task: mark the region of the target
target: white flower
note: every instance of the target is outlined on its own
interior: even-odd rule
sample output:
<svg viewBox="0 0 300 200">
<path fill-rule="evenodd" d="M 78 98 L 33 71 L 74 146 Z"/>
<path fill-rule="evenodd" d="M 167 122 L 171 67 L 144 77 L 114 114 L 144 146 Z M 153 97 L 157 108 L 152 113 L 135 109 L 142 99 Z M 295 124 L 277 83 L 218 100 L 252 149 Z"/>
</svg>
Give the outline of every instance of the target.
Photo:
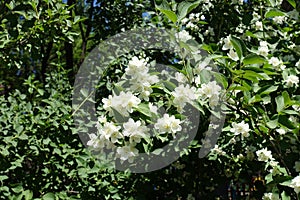
<svg viewBox="0 0 300 200">
<path fill-rule="evenodd" d="M 290 121 L 296 125 L 294 126 L 299 126 L 298 120 L 300 120 L 296 117 L 291 115 L 289 118 Z"/>
<path fill-rule="evenodd" d="M 152 92 L 151 84 L 152 85 L 160 81 L 157 75 L 151 75 L 148 73 L 149 69 L 147 63 L 148 58 L 146 59 L 140 59 L 135 56 L 129 61 L 128 68 L 125 69 L 125 73 L 126 75 L 131 77 L 129 80 L 130 88 L 127 88 L 127 91 L 131 91 L 140 93 L 139 97 L 147 101 L 149 100 L 149 96 Z"/>
<path fill-rule="evenodd" d="M 141 140 L 141 138 L 145 137 L 148 130 L 146 126 L 142 125 L 141 121 L 136 121 L 136 122 L 131 118 L 129 118 L 128 122 L 124 123 L 123 126 L 124 128 L 123 135 L 127 137 L 130 137 L 130 142 L 139 143 Z"/>
<path fill-rule="evenodd" d="M 236 52 L 232 49 L 231 48 L 228 54 L 227 52 L 228 57 L 235 61 L 238 61 L 239 59 L 239 58 Z"/>
<path fill-rule="evenodd" d="M 180 83 L 186 83 L 188 81 L 185 75 L 179 72 L 176 72 L 175 75 L 175 79 Z"/>
<path fill-rule="evenodd" d="M 149 106 L 150 112 L 153 112 L 151 113 L 157 114 L 158 107 L 153 105 L 150 101 Z"/>
<path fill-rule="evenodd" d="M 275 67 L 276 70 L 281 70 L 279 69 L 284 70 L 285 66 L 284 67 L 283 62 L 276 57 L 271 57 L 268 62 L 270 64 Z"/>
<path fill-rule="evenodd" d="M 117 149 L 117 156 L 120 158 L 121 162 L 121 163 L 127 160 L 130 163 L 132 163 L 134 159 L 135 156 L 137 156 L 139 151 L 132 145 L 125 145 L 127 146 L 119 147 Z"/>
<path fill-rule="evenodd" d="M 293 179 L 292 180 L 290 187 L 294 188 L 294 190 L 297 194 L 298 193 L 300 192 L 300 176 L 298 176 Z"/>
<path fill-rule="evenodd" d="M 295 164 L 294 168 L 296 172 L 300 172 L 300 161 L 296 161 Z"/>
<path fill-rule="evenodd" d="M 267 47 L 268 45 L 269 44 L 265 41 L 260 41 L 260 46 L 263 47 Z"/>
<path fill-rule="evenodd" d="M 267 148 L 266 148 L 256 151 L 256 154 L 258 158 L 258 161 L 262 161 L 266 162 L 270 160 L 273 160 L 272 153 L 271 151 L 267 150 Z"/>
<path fill-rule="evenodd" d="M 89 134 L 89 137 L 90 139 L 87 143 L 88 146 L 92 146 L 94 148 L 103 148 L 104 146 L 101 142 L 96 134 Z"/>
<path fill-rule="evenodd" d="M 123 138 L 123 135 L 120 133 L 122 132 L 116 131 L 112 133 L 110 137 L 110 141 L 113 143 L 115 143 L 119 141 L 117 140 Z"/>
<path fill-rule="evenodd" d="M 227 36 L 227 37 L 223 39 L 224 43 L 223 48 L 222 46 L 222 50 L 227 50 L 233 48 L 232 44 L 230 40 L 230 36 Z"/>
<path fill-rule="evenodd" d="M 289 75 L 285 81 L 284 79 L 284 83 L 285 83 L 287 87 L 292 87 L 294 84 L 296 88 L 297 86 L 298 88 L 299 78 L 297 76 L 293 75 Z"/>
<path fill-rule="evenodd" d="M 109 95 L 108 98 L 103 98 L 102 100 L 103 104 L 103 108 L 108 111 L 111 111 L 112 101 L 112 95 Z"/>
<path fill-rule="evenodd" d="M 215 34 L 214 33 L 214 29 L 212 27 L 208 27 L 208 28 L 204 33 L 205 36 L 209 35 L 214 36 Z"/>
<path fill-rule="evenodd" d="M 101 101 L 104 103 L 103 108 L 108 111 L 110 112 L 110 116 L 113 116 L 113 113 L 111 108 L 113 108 L 119 112 L 121 114 L 125 116 L 128 116 L 128 112 L 131 113 L 133 112 L 133 107 L 136 107 L 141 101 L 140 99 L 134 96 L 131 92 L 126 92 L 125 94 L 122 90 L 119 96 L 111 96 L 110 94 L 108 99 L 105 98 Z"/>
<path fill-rule="evenodd" d="M 108 122 L 104 124 L 102 129 L 100 131 L 99 129 L 100 135 L 101 135 L 107 140 L 111 139 L 109 140 L 114 143 L 118 141 L 117 140 L 123 137 L 121 133 L 118 131 L 122 128 L 120 126 L 116 126 L 115 124 L 111 122 Z"/>
<path fill-rule="evenodd" d="M 211 60 L 209 57 L 206 57 L 203 61 L 198 64 L 194 70 L 195 73 L 199 75 L 200 75 L 200 72 L 205 69 L 210 71 L 211 69 L 212 71 L 212 68 L 208 66 Z"/>
<path fill-rule="evenodd" d="M 176 34 L 176 37 L 181 41 L 186 42 L 191 39 L 192 39 L 192 36 L 190 35 L 189 34 L 187 31 L 184 30 L 180 31 L 180 32 Z"/>
<path fill-rule="evenodd" d="M 184 18 L 181 20 L 182 24 L 186 24 L 189 20 L 188 18 Z"/>
<path fill-rule="evenodd" d="M 263 25 L 261 21 L 257 21 L 255 24 L 255 28 L 258 30 L 263 30 Z"/>
<path fill-rule="evenodd" d="M 174 135 L 175 133 L 182 130 L 182 128 L 180 124 L 183 123 L 178 119 L 176 119 L 172 114 L 171 118 L 168 114 L 164 114 L 163 118 L 158 119 L 156 123 L 154 125 L 155 129 L 156 129 L 161 133 L 172 133 L 174 137 Z"/>
<path fill-rule="evenodd" d="M 241 133 L 242 138 L 247 137 L 249 137 L 250 136 L 249 131 L 250 131 L 249 126 L 248 124 L 247 124 L 243 121 L 239 123 L 233 122 L 232 124 L 232 128 L 229 130 L 232 132 L 236 135 L 240 135 Z"/>
<path fill-rule="evenodd" d="M 282 24 L 285 20 L 285 16 L 277 16 L 273 18 L 273 21 L 278 24 Z"/>
<path fill-rule="evenodd" d="M 194 23 L 190 21 L 191 22 L 188 22 L 186 26 L 187 28 L 191 28 L 191 29 L 195 28 L 196 25 L 192 24 Z M 182 40 L 185 42 L 189 39 L 185 40 Z"/>
<path fill-rule="evenodd" d="M 139 59 L 139 58 L 135 56 L 129 61 L 128 66 L 129 67 L 125 69 L 125 74 L 129 75 L 134 77 L 135 76 L 142 73 L 146 73 L 148 72 L 147 63 L 145 59 Z"/>
<path fill-rule="evenodd" d="M 280 129 L 276 129 L 276 133 L 277 131 L 280 135 L 284 135 L 286 132 L 286 130 L 282 128 L 278 128 Z"/>
<path fill-rule="evenodd" d="M 147 101 L 149 100 L 149 96 L 152 92 L 151 84 L 152 85 L 155 83 L 159 82 L 159 80 L 158 76 L 154 75 L 150 75 L 146 73 L 144 74 L 138 74 L 130 80 L 131 88 L 130 86 L 130 91 L 139 92 L 140 92 L 140 97 Z"/>
<path fill-rule="evenodd" d="M 267 56 L 269 51 L 268 47 L 268 43 L 265 41 L 260 41 L 260 46 L 258 48 L 258 53 L 261 55 L 266 57 Z"/>
<path fill-rule="evenodd" d="M 206 19 L 204 15 L 201 15 L 200 19 L 203 21 Z"/>
<path fill-rule="evenodd" d="M 280 200 L 279 195 L 280 194 L 269 193 L 265 193 L 263 197 L 263 200 Z"/>
<path fill-rule="evenodd" d="M 269 51 L 268 47 L 262 46 L 264 47 L 259 47 L 258 49 L 258 53 L 261 55 L 266 57 L 267 56 Z"/>
<path fill-rule="evenodd" d="M 209 99 L 209 106 L 212 108 L 218 105 L 219 103 L 219 95 L 217 94 L 213 94 Z"/>
<path fill-rule="evenodd" d="M 98 122 L 96 123 L 106 123 L 107 121 L 106 116 L 99 116 L 98 118 Z M 97 127 L 99 130 L 98 126 Z"/>
<path fill-rule="evenodd" d="M 194 12 L 193 14 L 192 12 L 189 16 L 189 19 L 192 20 L 193 20 L 193 19 L 195 16 Z"/>
<path fill-rule="evenodd" d="M 296 111 L 300 113 L 300 106 L 298 105 L 292 105 L 292 108 Z"/>
<path fill-rule="evenodd" d="M 179 85 L 179 86 L 175 88 L 175 89 L 172 93 L 173 97 L 174 95 L 173 103 L 180 109 L 178 110 L 182 110 L 186 104 L 186 103 L 190 103 L 197 98 L 195 94 L 196 93 L 196 89 L 193 87 L 188 86 L 190 85 Z"/>
<path fill-rule="evenodd" d="M 219 95 L 221 88 L 216 82 L 217 81 L 212 81 L 206 84 L 202 84 L 198 91 L 200 95 L 204 98 L 210 98 L 215 95 Z"/>
</svg>

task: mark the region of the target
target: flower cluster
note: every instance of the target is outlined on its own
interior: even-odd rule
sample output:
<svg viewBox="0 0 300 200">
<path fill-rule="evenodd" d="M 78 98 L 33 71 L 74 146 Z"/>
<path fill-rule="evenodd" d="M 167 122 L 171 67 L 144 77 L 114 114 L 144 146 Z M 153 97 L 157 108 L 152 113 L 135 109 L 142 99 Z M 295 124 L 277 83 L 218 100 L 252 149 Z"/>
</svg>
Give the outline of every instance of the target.
<svg viewBox="0 0 300 200">
<path fill-rule="evenodd" d="M 241 135 L 242 139 L 246 137 L 249 137 L 250 135 L 249 130 L 250 132 L 249 125 L 247 124 L 243 121 L 240 123 L 233 122 L 232 124 L 232 128 L 229 130 L 232 132 L 236 135 Z"/>
<path fill-rule="evenodd" d="M 147 63 L 145 59 L 139 59 L 135 56 L 129 61 L 128 68 L 127 67 L 126 70 L 125 74 L 131 77 L 130 82 L 131 85 L 130 90 L 134 92 L 139 92 L 141 97 L 145 100 L 149 100 L 149 96 L 152 92 L 151 85 L 158 82 L 158 76 L 149 74 L 149 67 L 147 67 Z"/>
<path fill-rule="evenodd" d="M 218 104 L 220 96 L 221 87 L 218 85 L 216 81 L 212 81 L 206 84 L 202 84 L 198 91 L 200 96 L 204 99 L 208 99 L 210 107 L 214 107 Z"/>
<path fill-rule="evenodd" d="M 235 61 L 239 60 L 239 59 L 238 55 L 234 49 L 234 48 L 231 41 L 231 36 L 227 36 L 227 37 L 223 39 L 224 46 L 223 44 L 222 50 L 229 50 L 229 53 L 228 51 L 227 56 L 231 59 Z"/>
<path fill-rule="evenodd" d="M 122 92 L 118 95 L 113 95 L 115 96 L 109 95 L 108 99 L 106 98 L 105 97 L 102 101 L 104 105 L 103 106 L 104 109 L 110 113 L 110 116 L 113 116 L 113 109 L 114 109 L 120 113 L 125 116 L 129 116 L 130 115 L 128 114 L 133 112 L 133 108 L 138 106 L 138 105 L 141 101 L 141 100 L 130 92 L 126 92 L 120 91 Z"/>
<path fill-rule="evenodd" d="M 272 156 L 272 152 L 268 150 L 266 149 L 268 148 L 264 148 L 262 149 L 257 151 L 256 154 L 258 158 L 258 161 L 262 161 L 265 162 L 274 160 Z"/>
<path fill-rule="evenodd" d="M 107 98 L 103 98 L 100 115 L 97 124 L 97 133 L 89 134 L 90 139 L 87 144 L 98 151 L 102 151 L 103 149 L 112 150 L 121 163 L 127 161 L 131 164 L 141 152 L 148 152 L 153 144 L 151 140 L 156 139 L 164 141 L 168 139 L 168 135 L 172 135 L 174 139 L 182 131 L 186 125 L 187 121 L 182 119 L 188 117 L 183 115 L 187 104 L 193 105 L 200 101 L 209 100 L 209 105 L 214 106 L 218 103 L 221 90 L 216 81 L 211 81 L 207 83 L 198 83 L 196 87 L 192 85 L 184 74 L 178 71 L 174 72 L 167 72 L 168 80 L 176 80 L 178 85 L 172 89 L 170 88 L 166 89 L 163 81 L 150 70 L 149 58 L 133 56 L 129 62 L 124 74 L 121 80 L 115 84 L 117 86 Z M 186 41 L 192 37 L 184 30 L 178 33 L 180 39 Z M 161 110 L 168 105 L 170 105 L 174 108 L 172 112 L 161 114 Z M 157 100 L 158 93 L 153 93 L 154 88 L 159 89 L 161 97 Z M 198 70 L 197 76 L 201 76 L 201 71 Z M 203 61 L 202 65 L 208 64 L 207 61 Z M 209 142 L 203 146 L 210 146 Z M 206 66 L 202 66 L 203 70 Z M 168 82 L 172 85 L 174 83 Z M 140 148 L 141 146 L 145 149 Z"/>
</svg>

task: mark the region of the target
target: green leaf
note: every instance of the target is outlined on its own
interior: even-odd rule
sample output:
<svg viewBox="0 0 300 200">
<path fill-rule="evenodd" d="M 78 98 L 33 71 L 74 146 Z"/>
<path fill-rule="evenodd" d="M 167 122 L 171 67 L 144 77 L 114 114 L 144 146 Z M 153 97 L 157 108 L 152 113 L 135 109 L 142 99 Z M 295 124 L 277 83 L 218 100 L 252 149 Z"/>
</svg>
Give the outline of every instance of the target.
<svg viewBox="0 0 300 200">
<path fill-rule="evenodd" d="M 80 16 L 75 16 L 74 18 L 74 22 L 73 23 L 75 24 L 79 22 L 80 20 Z"/>
<path fill-rule="evenodd" d="M 275 86 L 271 85 L 273 86 L 265 85 L 267 86 L 264 86 L 257 91 L 257 93 L 262 95 L 269 94 L 272 92 L 277 91 L 278 87 L 279 86 Z"/>
<path fill-rule="evenodd" d="M 6 8 L 10 8 L 8 9 L 13 10 L 15 6 L 15 5 L 14 1 L 10 1 L 10 3 L 5 5 L 8 7 Z"/>
<path fill-rule="evenodd" d="M 188 80 L 192 80 L 193 78 L 193 70 L 189 62 L 190 61 L 188 61 L 185 67 L 185 69 L 187 76 Z"/>
<path fill-rule="evenodd" d="M 241 59 L 243 55 L 243 48 L 241 42 L 242 41 L 234 37 L 230 37 L 232 38 L 230 40 L 233 46 L 236 51 L 239 58 Z"/>
<path fill-rule="evenodd" d="M 299 112 L 292 110 L 285 110 L 281 112 L 291 115 L 299 115 Z"/>
<path fill-rule="evenodd" d="M 124 123 L 128 121 L 128 117 L 123 116 L 123 115 L 113 108 L 112 109 L 113 113 L 113 117 L 114 117 L 117 123 Z"/>
<path fill-rule="evenodd" d="M 157 149 L 155 149 L 155 150 L 151 152 L 156 155 L 160 155 L 163 151 L 163 149 L 161 148 Z"/>
<path fill-rule="evenodd" d="M 228 81 L 226 77 L 222 74 L 217 72 L 215 73 L 216 72 L 212 72 L 214 76 L 218 83 L 221 83 L 223 88 L 227 88 L 228 86 Z"/>
<path fill-rule="evenodd" d="M 25 134 L 21 134 L 18 138 L 21 140 L 28 140 L 28 136 Z"/>
<path fill-rule="evenodd" d="M 178 9 L 178 21 L 180 21 L 187 16 L 188 13 L 190 12 L 200 4 L 200 1 L 199 0 L 194 2 L 189 2 L 185 1 L 180 3 L 178 6 L 177 11 Z"/>
<path fill-rule="evenodd" d="M 8 176 L 4 175 L 1 175 L 0 177 L 0 181 L 2 181 L 8 179 Z"/>
<path fill-rule="evenodd" d="M 291 103 L 291 100 L 288 92 L 287 91 L 283 91 L 282 94 L 282 95 L 284 99 L 284 105 L 287 106 Z"/>
<path fill-rule="evenodd" d="M 281 199 L 284 200 L 290 200 L 291 199 L 285 191 L 284 190 L 281 194 Z"/>
<path fill-rule="evenodd" d="M 177 86 L 172 82 L 168 81 L 164 81 L 162 82 L 165 87 L 166 88 L 170 91 L 174 91 L 174 90 Z"/>
<path fill-rule="evenodd" d="M 28 14 L 27 16 L 26 12 L 22 11 L 12 11 L 15 13 L 22 15 L 25 19 L 29 19 Z"/>
<path fill-rule="evenodd" d="M 178 22 L 177 21 L 177 17 L 176 15 L 173 11 L 167 10 L 160 10 L 162 13 L 166 15 L 168 19 L 169 19 L 174 23 Z"/>
<path fill-rule="evenodd" d="M 262 75 L 253 71 L 247 70 L 245 70 L 243 75 L 242 76 L 243 79 L 245 79 L 255 82 L 259 82 L 259 79 L 263 80 L 264 78 Z"/>
<path fill-rule="evenodd" d="M 271 173 L 265 176 L 266 184 L 267 184 L 273 181 L 273 177 Z"/>
<path fill-rule="evenodd" d="M 83 96 L 84 97 L 88 97 L 89 93 L 87 89 L 83 88 L 80 90 L 80 91 Z"/>
<path fill-rule="evenodd" d="M 265 18 L 270 18 L 278 16 L 285 16 L 285 13 L 277 9 L 273 9 L 269 10 L 265 15 Z"/>
<path fill-rule="evenodd" d="M 272 7 L 275 7 L 276 5 L 276 4 L 275 0 L 268 0 Z"/>
<path fill-rule="evenodd" d="M 52 193 L 45 193 L 47 194 L 43 195 L 42 199 L 45 200 L 55 200 L 55 195 Z"/>
<path fill-rule="evenodd" d="M 148 104 L 142 103 L 140 103 L 136 109 L 137 111 L 149 117 L 151 117 L 151 114 Z"/>
<path fill-rule="evenodd" d="M 33 195 L 33 192 L 29 191 L 31 190 L 27 190 L 23 192 L 23 194 L 25 198 L 25 200 L 32 200 L 33 198 L 32 199 Z"/>
<path fill-rule="evenodd" d="M 32 106 L 30 102 L 27 102 L 26 107 L 26 108 L 29 112 L 32 108 Z"/>
<path fill-rule="evenodd" d="M 294 125 L 286 116 L 280 115 L 278 119 L 278 122 L 282 125 L 290 129 L 294 129 L 296 127 Z"/>
<path fill-rule="evenodd" d="M 285 107 L 284 100 L 284 97 L 282 96 L 277 96 L 275 99 L 276 104 L 277 108 L 276 106 L 276 110 L 279 114 Z"/>
<path fill-rule="evenodd" d="M 291 180 L 286 180 L 288 181 L 285 181 L 282 183 L 279 184 L 285 186 L 290 186 L 291 182 Z"/>
<path fill-rule="evenodd" d="M 22 185 L 18 185 L 17 187 L 11 189 L 14 191 L 12 192 L 19 193 L 23 191 L 23 189 Z"/>
<path fill-rule="evenodd" d="M 176 15 L 170 8 L 167 1 L 163 1 L 162 4 L 158 5 L 160 6 L 156 5 L 156 8 L 161 12 L 166 15 L 168 19 L 169 19 L 174 23 L 178 22 L 177 21 L 177 17 Z"/>
<path fill-rule="evenodd" d="M 37 89 L 38 93 L 42 96 L 44 95 L 44 90 L 42 89 Z"/>
<path fill-rule="evenodd" d="M 21 125 L 17 125 L 15 129 L 16 129 L 17 133 L 21 133 L 24 129 L 25 128 Z"/>
<path fill-rule="evenodd" d="M 293 0 L 287 0 L 294 9 L 296 9 L 296 2 Z"/>
<path fill-rule="evenodd" d="M 265 59 L 262 57 L 255 54 L 251 54 L 247 56 L 243 59 L 243 63 L 244 65 L 257 64 L 261 64 L 265 62 Z"/>
<path fill-rule="evenodd" d="M 247 35 L 245 36 L 254 37 L 252 38 L 257 38 L 257 36 L 250 31 L 248 29 L 245 34 Z"/>
</svg>

